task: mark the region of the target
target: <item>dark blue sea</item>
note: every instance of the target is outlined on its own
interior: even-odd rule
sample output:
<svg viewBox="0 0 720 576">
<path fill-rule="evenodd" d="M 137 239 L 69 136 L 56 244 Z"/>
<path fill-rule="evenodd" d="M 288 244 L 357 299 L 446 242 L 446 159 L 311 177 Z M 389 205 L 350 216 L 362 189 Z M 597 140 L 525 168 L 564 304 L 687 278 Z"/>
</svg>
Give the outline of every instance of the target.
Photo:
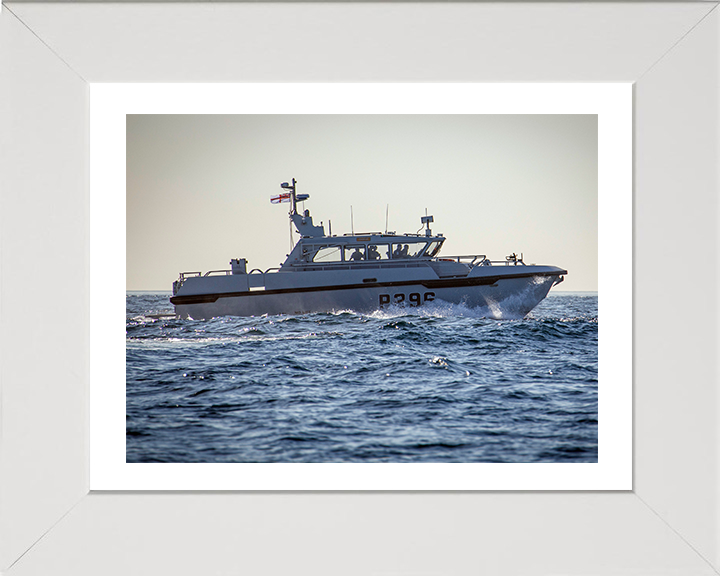
<svg viewBox="0 0 720 576">
<path fill-rule="evenodd" d="M 552 293 L 524 319 L 499 320 L 483 317 L 483 311 L 435 302 L 424 308 L 397 308 L 371 314 L 346 312 L 197 320 L 175 319 L 168 292 L 128 292 L 126 323 L 126 462 L 464 462 L 530 463 L 535 462 L 598 462 L 598 293 Z"/>
</svg>

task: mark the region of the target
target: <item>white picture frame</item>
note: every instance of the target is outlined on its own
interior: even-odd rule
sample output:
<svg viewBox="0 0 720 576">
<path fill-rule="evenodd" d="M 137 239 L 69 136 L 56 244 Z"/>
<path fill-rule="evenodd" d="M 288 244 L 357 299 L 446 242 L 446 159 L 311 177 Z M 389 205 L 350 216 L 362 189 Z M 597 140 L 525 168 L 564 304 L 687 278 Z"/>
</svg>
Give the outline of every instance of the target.
<svg viewBox="0 0 720 576">
<path fill-rule="evenodd" d="M 91 319 L 90 398 L 90 490 L 590 490 L 627 490 L 632 488 L 632 342 L 631 337 L 632 285 L 615 283 L 616 276 L 632 277 L 632 258 L 617 262 L 616 253 L 630 253 L 632 242 L 632 86 L 628 84 L 458 84 L 346 84 L 103 84 L 91 85 L 90 128 L 91 140 L 90 193 L 91 215 L 90 253 Z M 290 112 L 305 114 L 490 114 L 593 115 L 601 133 L 596 154 L 603 173 L 593 176 L 604 184 L 597 192 L 596 230 L 600 248 L 587 257 L 596 257 L 603 304 L 599 371 L 612 386 L 601 386 L 597 411 L 601 420 L 598 449 L 604 456 L 596 462 L 491 463 L 467 462 L 460 467 L 439 462 L 416 465 L 381 463 L 228 463 L 217 465 L 191 462 L 168 466 L 163 463 L 126 463 L 126 442 L 124 313 L 126 274 L 125 230 L 133 234 L 131 221 L 125 219 L 126 114 L 283 114 L 286 118 Z M 185 228 L 184 224 L 173 221 L 168 237 Z M 468 211 L 458 191 L 453 203 Z M 187 230 L 203 227 L 193 222 Z M 183 252 L 176 244 L 171 252 Z"/>
<path fill-rule="evenodd" d="M 0 215 L 2 446 L 0 570 L 9 574 L 184 573 L 459 574 L 716 574 L 720 566 L 719 449 L 716 356 L 718 137 L 718 42 L 720 18 L 716 2 L 637 4 L 160 4 L 37 4 L 16 2 L 5 5 L 0 14 L 0 116 L 2 204 Z M 635 82 L 634 301 L 634 490 L 625 492 L 281 493 L 88 493 L 88 233 L 88 82 L 207 81 L 282 81 L 572 81 Z M 279 50 L 274 40 L 281 37 L 292 49 Z"/>
</svg>

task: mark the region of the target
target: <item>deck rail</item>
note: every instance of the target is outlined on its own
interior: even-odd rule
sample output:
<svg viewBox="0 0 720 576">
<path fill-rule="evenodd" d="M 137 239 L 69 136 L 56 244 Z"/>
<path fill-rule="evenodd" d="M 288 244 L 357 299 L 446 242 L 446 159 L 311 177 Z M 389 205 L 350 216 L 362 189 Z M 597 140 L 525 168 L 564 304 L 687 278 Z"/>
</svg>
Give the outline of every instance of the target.
<svg viewBox="0 0 720 576">
<path fill-rule="evenodd" d="M 173 294 L 176 294 L 185 281 L 189 278 L 197 277 L 224 276 L 233 275 L 231 268 L 225 270 L 211 270 L 203 274 L 201 271 L 183 272 L 179 274 L 179 279 L 173 283 Z M 247 273 L 250 287 L 265 287 L 265 275 L 266 273 L 280 270 L 280 268 L 274 267 L 264 270 L 258 269 L 254 269 Z"/>
<path fill-rule="evenodd" d="M 198 271 L 196 272 L 184 272 L 179 274 L 179 280 L 180 282 L 184 282 L 187 278 L 194 277 L 200 277 L 202 276 L 202 272 Z"/>
<path fill-rule="evenodd" d="M 435 259 L 441 261 L 454 261 L 466 264 L 472 268 L 476 265 L 480 265 L 487 260 L 486 255 L 470 255 L 448 256 L 444 255 Z"/>
<path fill-rule="evenodd" d="M 248 273 L 248 284 L 249 288 L 264 288 L 266 284 L 265 279 L 265 275 L 268 273 L 275 272 L 281 269 L 277 267 L 273 267 L 265 270 L 258 269 L 258 268 L 250 270 Z"/>
<path fill-rule="evenodd" d="M 471 268 L 478 266 L 497 266 L 502 265 L 506 266 L 525 265 L 522 254 L 520 256 L 513 254 L 502 260 L 491 260 L 486 257 L 486 255 L 474 255 L 446 256 L 438 257 L 437 260 L 442 261 L 454 261 L 466 264 Z"/>
</svg>

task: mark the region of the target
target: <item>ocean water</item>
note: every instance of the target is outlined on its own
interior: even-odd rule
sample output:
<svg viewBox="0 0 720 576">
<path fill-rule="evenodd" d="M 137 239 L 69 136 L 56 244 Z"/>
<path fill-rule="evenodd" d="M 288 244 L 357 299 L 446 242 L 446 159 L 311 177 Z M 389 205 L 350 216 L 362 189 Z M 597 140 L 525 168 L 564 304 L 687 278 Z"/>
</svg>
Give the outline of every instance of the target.
<svg viewBox="0 0 720 576">
<path fill-rule="evenodd" d="M 422 308 L 392 308 L 368 315 L 351 312 L 183 320 L 164 315 L 173 313 L 169 292 L 127 292 L 126 327 L 126 458 L 128 462 L 578 462 L 598 462 L 598 294 L 553 292 L 525 318 L 496 320 L 488 317 L 488 311 L 435 302 Z"/>
</svg>

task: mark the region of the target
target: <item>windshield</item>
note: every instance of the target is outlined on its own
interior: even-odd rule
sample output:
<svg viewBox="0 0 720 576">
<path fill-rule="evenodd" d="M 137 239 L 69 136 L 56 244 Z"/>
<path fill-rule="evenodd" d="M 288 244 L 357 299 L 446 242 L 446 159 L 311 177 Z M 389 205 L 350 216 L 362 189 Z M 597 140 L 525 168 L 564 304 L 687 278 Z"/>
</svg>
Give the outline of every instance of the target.
<svg viewBox="0 0 720 576">
<path fill-rule="evenodd" d="M 425 247 L 427 243 L 426 242 L 408 241 L 403 243 L 393 244 L 392 258 L 408 258 L 417 257 Z"/>
<path fill-rule="evenodd" d="M 432 257 L 436 256 L 439 252 L 442 245 L 442 241 L 435 241 L 430 243 L 425 253 L 426 256 Z"/>
</svg>

